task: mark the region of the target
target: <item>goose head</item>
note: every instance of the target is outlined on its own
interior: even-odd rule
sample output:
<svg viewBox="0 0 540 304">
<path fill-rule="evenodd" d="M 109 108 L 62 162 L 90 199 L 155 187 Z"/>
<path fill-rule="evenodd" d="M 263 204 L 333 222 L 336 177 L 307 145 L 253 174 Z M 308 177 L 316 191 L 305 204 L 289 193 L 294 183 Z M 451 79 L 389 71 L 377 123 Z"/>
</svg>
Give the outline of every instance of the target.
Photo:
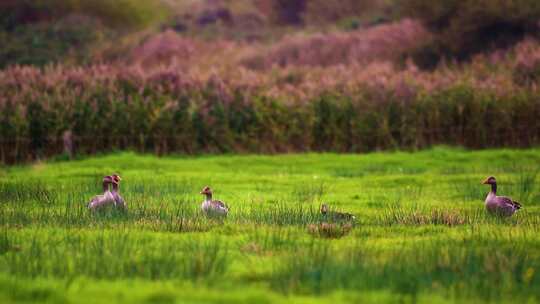
<svg viewBox="0 0 540 304">
<path fill-rule="evenodd" d="M 320 213 L 323 214 L 324 214 L 328 213 L 329 209 L 328 205 L 326 204 L 322 204 L 320 208 Z"/>
<path fill-rule="evenodd" d="M 211 195 L 212 193 L 212 191 L 210 187 L 209 186 L 205 186 L 201 191 L 200 194 L 205 195 Z"/>
<path fill-rule="evenodd" d="M 496 180 L 495 177 L 491 176 L 487 178 L 483 181 L 483 183 L 481 184 L 492 185 L 496 184 Z"/>
<path fill-rule="evenodd" d="M 118 185 L 122 179 L 121 178 L 118 174 L 114 174 L 110 176 L 113 184 L 114 184 Z"/>
<path fill-rule="evenodd" d="M 104 192 L 109 191 L 109 185 L 113 184 L 113 180 L 112 176 L 104 176 L 102 181 L 103 189 Z"/>
</svg>

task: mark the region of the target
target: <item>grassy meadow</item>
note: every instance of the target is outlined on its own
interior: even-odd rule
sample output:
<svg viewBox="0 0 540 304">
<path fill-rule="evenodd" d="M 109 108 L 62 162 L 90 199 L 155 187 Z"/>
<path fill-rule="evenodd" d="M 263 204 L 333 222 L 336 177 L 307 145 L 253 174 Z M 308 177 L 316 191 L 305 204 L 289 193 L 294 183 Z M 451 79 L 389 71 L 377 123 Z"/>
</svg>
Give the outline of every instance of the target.
<svg viewBox="0 0 540 304">
<path fill-rule="evenodd" d="M 0 1 L 0 169 L 0 304 L 21 303 L 540 303 L 540 5 L 538 0 L 432 0 L 154 0 L 50 0 L 46 1 Z M 121 174 L 121 192 L 129 207 L 126 213 L 111 208 L 91 213 L 85 205 L 101 191 L 103 175 Z M 497 177 L 500 193 L 521 202 L 525 207 L 510 219 L 487 215 L 483 202 L 489 188 L 480 182 L 492 175 Z M 204 198 L 198 192 L 206 185 L 213 187 L 215 197 L 231 206 L 226 220 L 206 218 L 199 208 Z M 318 212 L 323 203 L 333 210 L 355 214 L 355 221 L 337 221 Z"/>
<path fill-rule="evenodd" d="M 439 147 L 421 152 L 395 152 L 363 154 L 297 154 L 273 156 L 239 156 L 161 157 L 121 153 L 67 162 L 60 161 L 2 168 L 0 174 L 0 303 L 94 303 L 98 302 L 159 303 L 268 303 L 291 302 L 349 303 L 353 302 L 402 303 L 507 302 L 534 303 L 540 301 L 540 190 L 536 182 L 540 168 L 540 149 L 474 151 Z M 114 172 L 122 175 L 121 191 L 129 206 L 128 214 L 107 210 L 95 214 L 84 208 L 90 198 L 100 192 L 102 176 Z M 483 199 L 489 189 L 480 182 L 489 175 L 495 175 L 499 182 L 499 192 L 519 200 L 525 207 L 511 219 L 494 218 L 484 212 Z M 205 184 L 214 188 L 214 197 L 227 202 L 231 209 L 228 218 L 222 222 L 205 218 L 198 209 L 203 196 L 197 194 Z M 333 209 L 353 213 L 357 216 L 355 224 L 331 223 L 324 228 L 318 209 L 324 201 Z"/>
</svg>

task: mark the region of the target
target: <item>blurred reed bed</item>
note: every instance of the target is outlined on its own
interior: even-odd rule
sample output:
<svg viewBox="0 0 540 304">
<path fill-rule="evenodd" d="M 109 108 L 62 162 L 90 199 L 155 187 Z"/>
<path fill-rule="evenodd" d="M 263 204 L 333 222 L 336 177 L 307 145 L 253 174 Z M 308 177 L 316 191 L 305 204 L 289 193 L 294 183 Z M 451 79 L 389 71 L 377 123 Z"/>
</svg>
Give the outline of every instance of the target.
<svg viewBox="0 0 540 304">
<path fill-rule="evenodd" d="M 509 51 L 474 57 L 471 64 L 460 66 L 442 65 L 434 71 L 421 71 L 409 60 L 397 65 L 393 55 L 364 62 L 361 56 L 346 54 L 326 66 L 315 65 L 326 55 L 303 52 L 304 45 L 294 54 L 313 58 L 286 60 L 287 64 L 280 68 L 275 65 L 259 70 L 242 66 L 241 61 L 250 56 L 248 50 L 253 46 L 243 46 L 239 43 L 221 43 L 221 52 L 202 52 L 197 58 L 198 45 L 178 47 L 194 63 L 190 65 L 180 59 L 150 68 L 142 68 L 144 62 L 152 59 L 140 54 L 143 64 L 108 64 L 74 67 L 58 65 L 41 68 L 16 66 L 0 71 L 0 160 L 6 164 L 59 155 L 89 154 L 124 149 L 156 154 L 181 153 L 190 154 L 240 152 L 263 153 L 316 151 L 361 152 L 385 149 L 417 149 L 439 144 L 459 145 L 474 148 L 510 146 L 527 147 L 539 144 L 540 94 L 537 87 L 540 45 L 528 39 Z M 154 43 L 163 44 L 166 35 Z M 144 53 L 152 46 L 146 46 L 139 52 Z M 268 60 L 277 55 L 270 51 Z M 326 44 L 334 45 L 331 36 Z M 184 39 L 177 43 L 185 44 L 190 42 Z M 208 59 L 209 65 L 203 66 L 204 59 Z"/>
</svg>

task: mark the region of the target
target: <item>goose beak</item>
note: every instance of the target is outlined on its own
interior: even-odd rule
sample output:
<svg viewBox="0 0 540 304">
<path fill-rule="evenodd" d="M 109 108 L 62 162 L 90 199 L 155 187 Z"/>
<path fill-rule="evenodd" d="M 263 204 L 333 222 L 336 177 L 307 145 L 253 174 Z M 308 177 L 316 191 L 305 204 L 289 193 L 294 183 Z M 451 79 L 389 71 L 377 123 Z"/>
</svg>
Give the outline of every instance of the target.
<svg viewBox="0 0 540 304">
<path fill-rule="evenodd" d="M 483 181 L 482 184 L 489 184 L 489 179 L 487 179 Z"/>
</svg>

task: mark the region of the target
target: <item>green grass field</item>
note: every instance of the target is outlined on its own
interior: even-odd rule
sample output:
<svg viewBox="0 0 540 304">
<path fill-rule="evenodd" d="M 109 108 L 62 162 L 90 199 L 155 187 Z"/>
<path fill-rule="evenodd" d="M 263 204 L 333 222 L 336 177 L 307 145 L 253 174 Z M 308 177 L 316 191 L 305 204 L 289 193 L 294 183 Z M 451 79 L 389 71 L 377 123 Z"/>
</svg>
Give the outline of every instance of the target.
<svg viewBox="0 0 540 304">
<path fill-rule="evenodd" d="M 540 168 L 540 150 L 493 150 L 473 152 L 442 147 L 415 153 L 377 153 L 362 155 L 308 154 L 273 156 L 154 157 L 124 153 L 67 162 L 61 161 L 0 169 L 0 302 L 97 303 L 242 303 L 317 302 L 321 303 L 400 302 L 408 303 L 499 302 L 529 303 L 540 302 L 540 188 L 536 182 Z M 102 176 L 116 172 L 122 176 L 121 191 L 129 206 L 127 215 L 113 210 L 91 213 L 85 207 L 90 198 L 100 192 Z M 497 177 L 501 194 L 508 195 L 521 202 L 525 207 L 511 219 L 494 218 L 484 212 L 483 200 L 489 189 L 480 182 L 490 174 Z M 203 198 L 198 193 L 206 184 L 214 188 L 214 197 L 227 202 L 232 209 L 224 223 L 206 218 L 198 211 Z M 318 208 L 324 201 L 336 210 L 354 213 L 358 219 L 352 228 L 340 222 L 330 226 L 333 238 L 315 232 L 321 221 Z"/>
</svg>

